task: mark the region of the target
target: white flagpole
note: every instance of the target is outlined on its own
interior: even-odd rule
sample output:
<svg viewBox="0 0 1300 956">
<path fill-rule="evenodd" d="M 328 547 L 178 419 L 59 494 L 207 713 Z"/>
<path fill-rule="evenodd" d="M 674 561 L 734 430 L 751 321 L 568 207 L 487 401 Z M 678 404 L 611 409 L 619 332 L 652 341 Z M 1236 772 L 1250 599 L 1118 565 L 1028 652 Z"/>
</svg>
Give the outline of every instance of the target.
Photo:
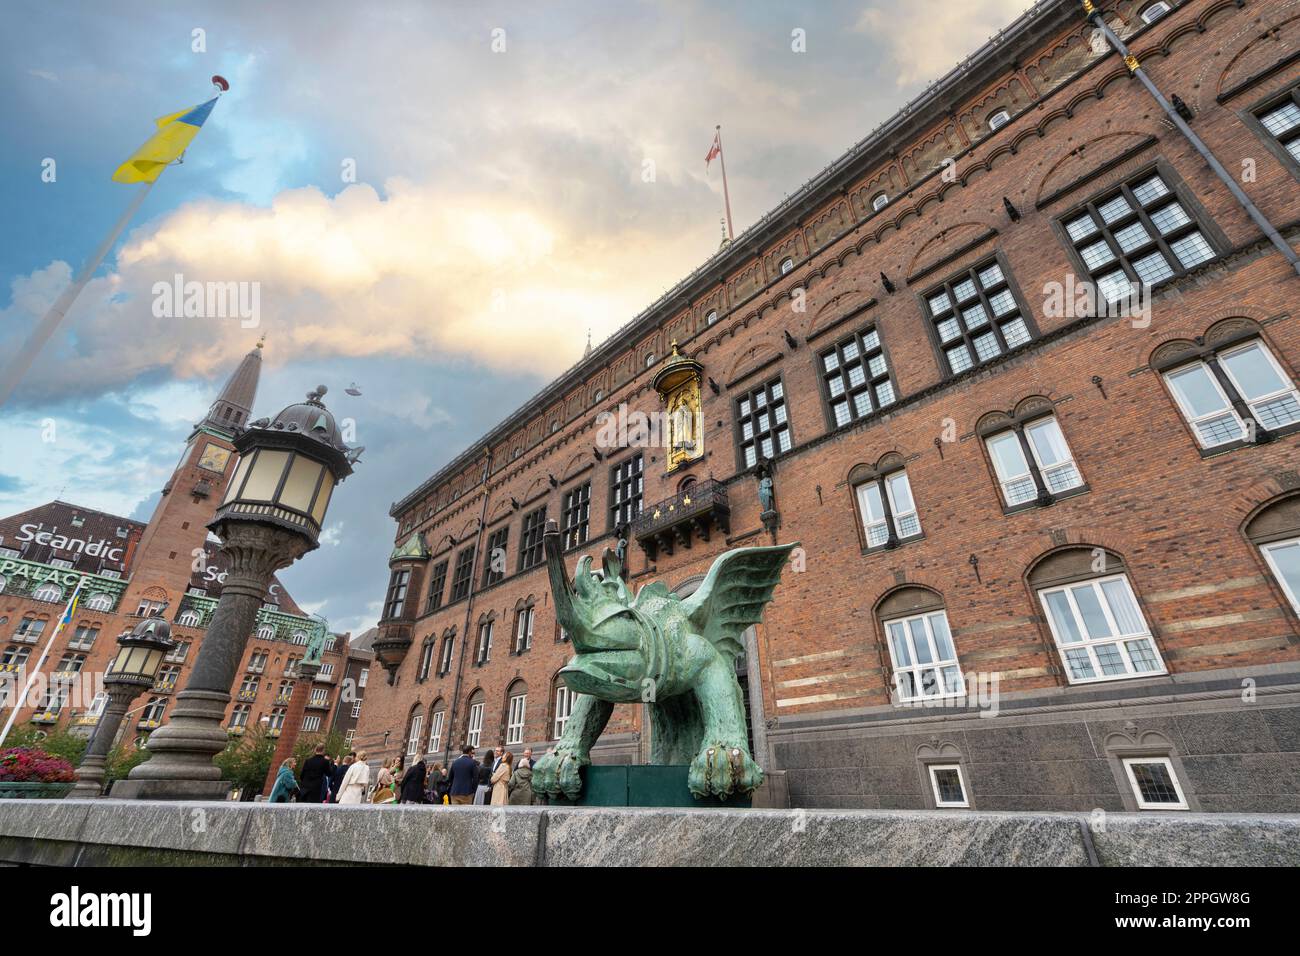
<svg viewBox="0 0 1300 956">
<path fill-rule="evenodd" d="M 725 163 L 725 155 L 722 147 L 719 123 L 716 127 L 716 135 L 718 146 L 723 185 L 724 201 L 728 234 L 728 238 L 734 240 L 734 230 L 732 224 L 732 219 Z M 3 393 L 0 393 L 0 403 L 3 403 Z"/>
<path fill-rule="evenodd" d="M 84 573 L 80 578 L 56 627 L 44 647 L 35 667 L 31 669 L 26 683 L 18 696 L 13 703 L 10 714 L 0 734 L 0 745 L 2 745 L 12 727 L 20 708 L 24 705 L 29 691 L 36 678 L 64 624 L 70 618 L 73 605 L 77 598 L 86 579 Z"/>
<path fill-rule="evenodd" d="M 52 336 L 70 308 L 140 207 L 156 180 L 144 184 L 70 285 L 44 315 L 18 353 L 0 376 L 0 406 L 4 405 L 21 379 L 30 368 L 40 351 Z"/>
</svg>

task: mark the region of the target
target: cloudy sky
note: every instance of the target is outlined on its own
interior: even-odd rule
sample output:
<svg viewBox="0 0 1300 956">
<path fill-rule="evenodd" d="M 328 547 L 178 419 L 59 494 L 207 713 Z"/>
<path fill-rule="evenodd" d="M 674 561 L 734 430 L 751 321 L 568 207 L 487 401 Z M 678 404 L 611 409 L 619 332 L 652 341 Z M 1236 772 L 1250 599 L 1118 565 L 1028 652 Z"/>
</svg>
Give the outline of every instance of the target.
<svg viewBox="0 0 1300 956">
<path fill-rule="evenodd" d="M 56 498 L 146 520 L 187 436 L 240 356 L 266 333 L 265 366 L 255 414 L 268 415 L 323 382 L 336 415 L 354 419 L 364 462 L 334 498 L 324 546 L 281 576 L 298 601 L 342 630 L 368 627 L 377 617 L 394 530 L 387 508 L 581 356 L 588 333 L 599 342 L 710 256 L 720 242 L 720 181 L 703 164 L 715 124 L 722 123 L 736 230 L 742 230 L 1028 6 L 1028 0 L 878 0 L 658 2 L 339 2 L 8 2 L 0 50 L 0 210 L 0 361 L 7 361 L 129 202 L 136 187 L 111 183 L 111 173 L 152 131 L 151 119 L 207 100 L 214 72 L 232 82 L 180 166 L 168 170 L 14 395 L 0 411 L 0 515 Z M 261 321 L 154 317 L 152 287 L 179 274 L 187 280 L 258 283 Z"/>
</svg>

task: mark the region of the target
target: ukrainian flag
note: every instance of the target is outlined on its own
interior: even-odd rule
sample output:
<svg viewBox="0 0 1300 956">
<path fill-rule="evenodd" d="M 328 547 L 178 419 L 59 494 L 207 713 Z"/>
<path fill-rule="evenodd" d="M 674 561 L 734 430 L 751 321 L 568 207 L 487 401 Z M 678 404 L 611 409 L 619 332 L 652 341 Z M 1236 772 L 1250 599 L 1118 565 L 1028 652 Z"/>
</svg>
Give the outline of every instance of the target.
<svg viewBox="0 0 1300 956">
<path fill-rule="evenodd" d="M 159 130 L 136 150 L 128 160 L 118 167 L 112 178 L 115 182 L 126 183 L 154 182 L 166 167 L 181 157 L 218 101 L 214 98 L 200 105 L 158 118 L 155 122 Z"/>
</svg>

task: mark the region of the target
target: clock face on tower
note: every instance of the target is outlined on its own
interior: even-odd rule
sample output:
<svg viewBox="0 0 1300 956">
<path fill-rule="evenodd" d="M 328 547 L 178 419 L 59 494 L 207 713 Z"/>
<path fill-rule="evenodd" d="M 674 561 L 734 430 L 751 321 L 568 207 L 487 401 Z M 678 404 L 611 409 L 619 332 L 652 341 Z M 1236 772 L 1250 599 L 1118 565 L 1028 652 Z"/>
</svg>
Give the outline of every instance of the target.
<svg viewBox="0 0 1300 956">
<path fill-rule="evenodd" d="M 218 473 L 223 473 L 230 458 L 231 451 L 214 443 L 208 442 L 198 462 L 199 467 Z"/>
</svg>

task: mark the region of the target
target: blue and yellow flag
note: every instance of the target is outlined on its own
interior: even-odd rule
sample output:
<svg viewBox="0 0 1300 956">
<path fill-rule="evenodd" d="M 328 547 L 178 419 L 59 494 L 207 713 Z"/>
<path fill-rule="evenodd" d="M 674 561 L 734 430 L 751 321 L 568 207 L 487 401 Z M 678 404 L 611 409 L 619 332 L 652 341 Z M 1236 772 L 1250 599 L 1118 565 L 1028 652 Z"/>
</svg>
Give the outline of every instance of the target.
<svg viewBox="0 0 1300 956">
<path fill-rule="evenodd" d="M 217 101 L 216 97 L 200 105 L 158 118 L 155 122 L 159 130 L 136 150 L 128 160 L 118 167 L 112 178 L 114 182 L 125 183 L 154 182 L 167 166 L 179 159 L 189 145 L 212 110 Z"/>
</svg>

